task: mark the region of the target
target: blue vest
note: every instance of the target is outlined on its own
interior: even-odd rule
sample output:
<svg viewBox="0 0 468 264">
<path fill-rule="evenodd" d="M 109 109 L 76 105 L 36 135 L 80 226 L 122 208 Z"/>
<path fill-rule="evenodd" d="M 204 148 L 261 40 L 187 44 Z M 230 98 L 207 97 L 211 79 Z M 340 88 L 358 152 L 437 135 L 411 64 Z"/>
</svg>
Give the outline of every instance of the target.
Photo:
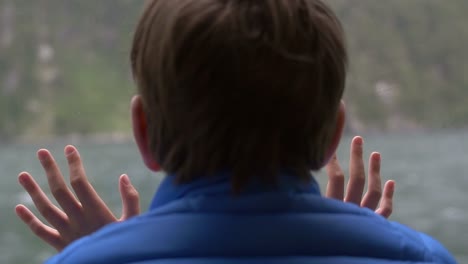
<svg viewBox="0 0 468 264">
<path fill-rule="evenodd" d="M 219 177 L 194 181 L 193 183 L 177 186 L 173 184 L 173 177 L 167 177 L 161 184 L 148 212 L 121 223 L 110 224 L 98 231 L 73 243 L 60 253 L 48 260 L 46 264 L 129 264 L 207 264 L 222 263 L 233 264 L 248 263 L 263 264 L 268 263 L 309 264 L 313 263 L 334 264 L 371 264 L 429 263 L 446 264 L 457 263 L 443 246 L 430 237 L 399 224 L 388 221 L 370 210 L 347 203 L 322 197 L 315 181 L 309 184 L 300 183 L 287 176 L 281 177 L 279 188 L 267 188 L 259 184 L 251 184 L 246 192 L 237 197 L 230 195 L 231 187 L 228 175 L 220 175 Z"/>
</svg>

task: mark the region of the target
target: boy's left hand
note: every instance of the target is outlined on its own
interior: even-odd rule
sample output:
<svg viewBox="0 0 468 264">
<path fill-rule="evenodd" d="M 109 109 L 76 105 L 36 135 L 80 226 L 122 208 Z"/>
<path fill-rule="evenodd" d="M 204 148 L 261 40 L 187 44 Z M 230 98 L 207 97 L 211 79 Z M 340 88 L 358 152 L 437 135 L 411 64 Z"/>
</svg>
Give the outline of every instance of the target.
<svg viewBox="0 0 468 264">
<path fill-rule="evenodd" d="M 392 180 L 386 181 L 382 191 L 380 170 L 381 158 L 379 153 L 374 152 L 370 155 L 369 162 L 367 193 L 363 196 L 366 178 L 363 157 L 363 139 L 358 136 L 353 138 L 351 145 L 349 171 L 349 179 L 345 194 L 345 177 L 335 154 L 327 165 L 326 169 L 328 176 L 328 181 L 326 195 L 328 198 L 332 198 L 348 202 L 354 203 L 362 207 L 366 207 L 372 210 L 386 218 L 390 216 L 393 210 L 393 196 L 396 183 Z"/>
<path fill-rule="evenodd" d="M 21 204 L 16 207 L 16 214 L 31 230 L 34 234 L 59 251 L 75 240 L 92 233 L 109 223 L 125 220 L 140 213 L 139 202 L 139 194 L 130 182 L 127 175 L 121 175 L 119 182 L 119 187 L 123 206 L 121 219 L 117 219 L 89 182 L 87 178 L 77 149 L 72 146 L 66 146 L 65 151 L 70 172 L 70 182 L 76 197 L 66 184 L 63 176 L 54 159 L 48 150 L 43 149 L 38 151 L 37 155 L 46 173 L 50 189 L 61 208 L 54 205 L 28 172 L 19 173 L 19 182 L 28 193 L 39 212 L 49 223 L 52 227 L 45 224 L 34 215 L 28 208 Z"/>
</svg>

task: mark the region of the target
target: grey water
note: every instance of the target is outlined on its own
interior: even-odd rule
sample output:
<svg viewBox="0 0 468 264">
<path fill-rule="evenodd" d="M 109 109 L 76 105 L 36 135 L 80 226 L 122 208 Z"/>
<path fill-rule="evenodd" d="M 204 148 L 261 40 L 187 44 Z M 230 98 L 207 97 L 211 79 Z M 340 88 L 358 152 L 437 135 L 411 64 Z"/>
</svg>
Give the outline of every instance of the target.
<svg viewBox="0 0 468 264">
<path fill-rule="evenodd" d="M 392 179 L 396 180 L 396 189 L 393 214 L 391 220 L 400 222 L 435 237 L 455 255 L 459 263 L 468 263 L 468 132 L 443 132 L 420 134 L 383 134 L 364 136 L 366 159 L 372 151 L 380 151 L 382 156 L 382 176 L 385 180 Z M 27 228 L 14 214 L 15 204 L 22 203 L 33 209 L 32 202 L 17 182 L 17 174 L 22 171 L 29 171 L 43 188 L 47 187 L 45 176 L 35 156 L 37 150 L 44 147 L 51 150 L 63 170 L 64 175 L 68 174 L 63 155 L 63 148 L 68 141 L 44 144 L 14 144 L 0 145 L 0 263 L 16 264 L 39 263 L 55 253 L 53 249 L 32 235 Z M 120 216 L 121 201 L 118 191 L 118 177 L 123 173 L 127 173 L 141 194 L 142 208 L 147 207 L 163 175 L 150 173 L 144 166 L 133 143 L 99 144 L 79 141 L 76 145 L 80 150 L 89 178 L 95 187 L 116 214 Z M 339 147 L 339 157 L 342 166 L 346 171 L 351 137 L 346 136 Z M 322 172 L 316 175 L 323 189 L 326 183 L 326 175 Z"/>
</svg>

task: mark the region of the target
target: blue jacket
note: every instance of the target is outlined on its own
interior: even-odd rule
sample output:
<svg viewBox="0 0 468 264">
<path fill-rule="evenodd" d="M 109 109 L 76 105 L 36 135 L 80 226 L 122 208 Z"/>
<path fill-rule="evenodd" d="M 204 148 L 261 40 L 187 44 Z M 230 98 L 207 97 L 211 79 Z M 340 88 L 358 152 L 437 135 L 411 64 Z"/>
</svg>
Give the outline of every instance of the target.
<svg viewBox="0 0 468 264">
<path fill-rule="evenodd" d="M 229 264 L 248 263 L 271 263 L 308 264 L 313 263 L 334 264 L 338 263 L 353 264 L 444 263 L 448 264 L 457 263 L 443 246 L 430 237 L 399 224 L 388 221 L 370 210 L 347 203 L 322 197 L 315 181 L 307 185 L 299 183 L 286 176 L 281 178 L 281 189 L 272 189 L 253 184 L 245 193 L 237 197 L 230 196 L 230 184 L 228 176 L 224 175 L 216 178 L 199 180 L 189 184 L 178 186 L 172 184 L 173 177 L 167 177 L 162 183 L 152 202 L 149 212 L 122 223 L 111 224 L 94 233 L 75 242 L 60 253 L 48 260 L 46 264 L 118 264 L 123 263 L 146 264 L 200 264 L 225 263 Z"/>
</svg>

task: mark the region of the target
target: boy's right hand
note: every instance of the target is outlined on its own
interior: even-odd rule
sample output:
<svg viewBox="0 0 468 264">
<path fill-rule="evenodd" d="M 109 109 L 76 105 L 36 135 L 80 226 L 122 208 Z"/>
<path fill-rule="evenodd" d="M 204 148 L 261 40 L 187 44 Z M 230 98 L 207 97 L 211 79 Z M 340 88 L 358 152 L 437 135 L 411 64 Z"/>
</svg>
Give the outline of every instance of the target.
<svg viewBox="0 0 468 264">
<path fill-rule="evenodd" d="M 335 154 L 326 167 L 328 177 L 328 181 L 326 195 L 327 197 L 357 204 L 362 207 L 366 207 L 387 218 L 391 215 L 393 208 L 393 196 L 395 187 L 395 183 L 392 179 L 386 182 L 382 191 L 381 183 L 380 166 L 381 158 L 379 153 L 373 152 L 370 156 L 369 160 L 368 183 L 366 195 L 363 194 L 366 178 L 363 157 L 363 139 L 358 136 L 353 138 L 351 145 L 349 171 L 350 174 L 345 197 L 345 177 Z"/>
<path fill-rule="evenodd" d="M 38 158 L 46 173 L 50 189 L 61 208 L 54 205 L 29 173 L 21 172 L 18 179 L 23 188 L 27 191 L 39 212 L 48 222 L 51 226 L 46 225 L 33 214 L 28 208 L 21 204 L 16 207 L 16 214 L 30 229 L 34 234 L 59 251 L 75 240 L 92 233 L 109 223 L 125 220 L 140 213 L 138 193 L 125 174 L 120 177 L 119 184 L 123 207 L 121 219 L 117 219 L 95 190 L 88 180 L 78 151 L 72 146 L 67 146 L 65 150 L 70 174 L 70 182 L 75 194 L 68 188 L 57 164 L 48 150 L 43 149 L 38 151 Z"/>
</svg>

